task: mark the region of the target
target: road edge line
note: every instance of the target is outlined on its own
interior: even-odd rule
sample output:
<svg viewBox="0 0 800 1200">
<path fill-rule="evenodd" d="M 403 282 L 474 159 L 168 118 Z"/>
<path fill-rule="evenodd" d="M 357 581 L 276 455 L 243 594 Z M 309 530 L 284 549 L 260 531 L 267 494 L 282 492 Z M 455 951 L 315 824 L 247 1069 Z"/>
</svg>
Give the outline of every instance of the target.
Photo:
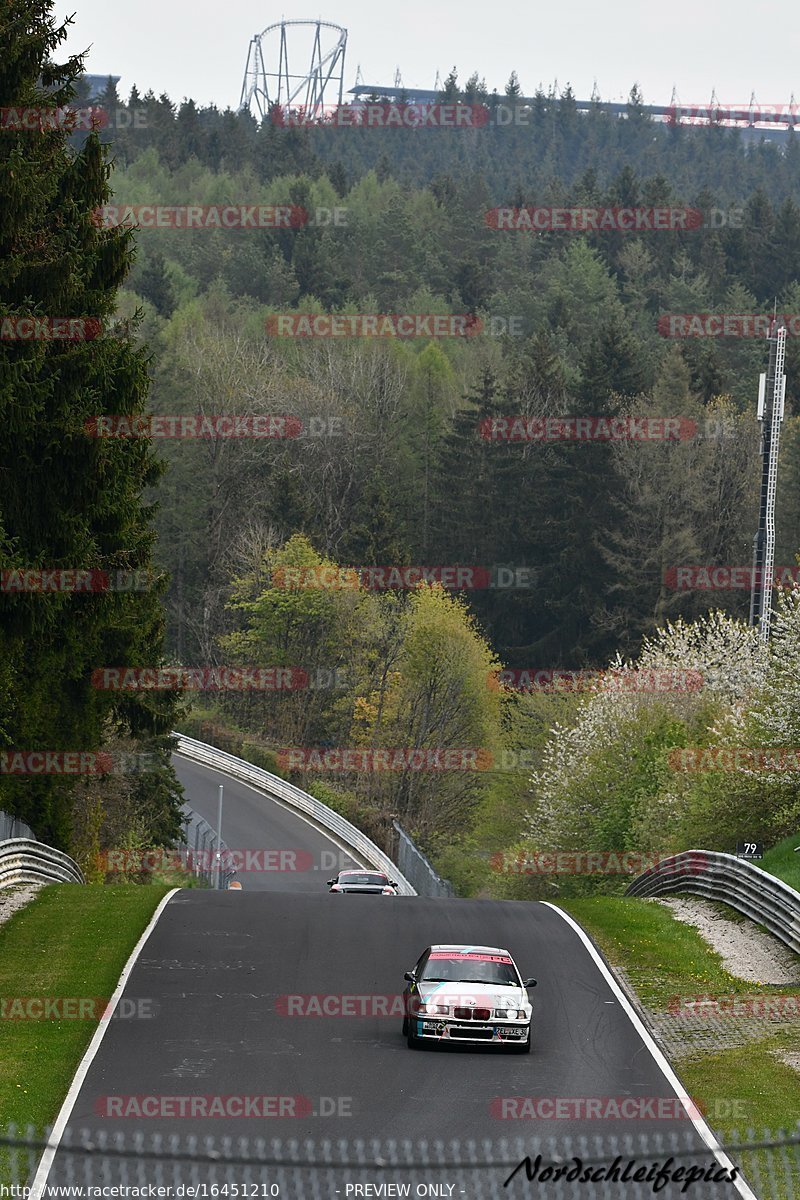
<svg viewBox="0 0 800 1200">
<path fill-rule="evenodd" d="M 74 1075 L 67 1093 L 57 1116 L 30 1187 L 29 1200 L 41 1200 L 53 1161 L 76 1100 L 89 1069 L 98 1051 L 133 967 L 167 904 L 181 888 L 173 888 L 159 903 L 125 964 L 113 994 Z"/>
<path fill-rule="evenodd" d="M 728 1156 L 703 1118 L 692 1114 L 691 1109 L 697 1107 L 684 1088 L 666 1057 L 613 974 L 602 955 L 589 936 L 571 915 L 552 902 L 542 901 L 546 906 L 558 914 L 579 936 L 613 992 L 662 1073 L 685 1107 L 687 1116 L 720 1165 L 730 1170 L 737 1166 Z M 732 1184 L 746 1200 L 759 1200 L 741 1174 L 741 1170 L 737 1167 L 737 1177 Z"/>
</svg>

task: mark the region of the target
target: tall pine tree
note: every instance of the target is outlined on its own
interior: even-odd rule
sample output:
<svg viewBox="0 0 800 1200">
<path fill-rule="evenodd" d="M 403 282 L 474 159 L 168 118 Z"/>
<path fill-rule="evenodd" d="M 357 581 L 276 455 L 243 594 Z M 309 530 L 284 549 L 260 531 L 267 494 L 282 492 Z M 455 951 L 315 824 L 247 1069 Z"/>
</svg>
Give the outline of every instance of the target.
<svg viewBox="0 0 800 1200">
<path fill-rule="evenodd" d="M 151 572 L 152 508 L 142 496 L 162 470 L 148 440 L 88 437 L 86 424 L 101 414 L 142 414 L 148 393 L 147 356 L 126 331 L 109 330 L 117 292 L 132 262 L 131 232 L 99 228 L 92 213 L 110 199 L 108 154 L 94 133 L 76 151 L 70 147 L 68 126 L 48 128 L 5 130 L 0 141 L 0 310 L 7 335 L 15 330 L 14 318 L 93 318 L 102 330 L 93 340 L 56 340 L 15 336 L 0 338 L 0 571 L 56 568 L 114 572 Z M 16 577 L 5 575 L 0 632 L 0 751 L 98 751 L 112 734 L 160 739 L 174 721 L 175 699 L 168 693 L 113 692 L 92 686 L 93 669 L 117 665 L 154 666 L 161 658 L 163 621 L 158 588 L 93 590 L 81 593 L 9 591 Z M 0 13 L 0 106 L 48 111 L 69 104 L 83 64 L 78 56 L 56 65 L 50 57 L 67 35 L 56 23 L 46 0 L 9 0 Z M 75 775 L 0 774 L 0 807 L 26 819 L 39 837 L 69 847 Z M 168 767 L 159 789 L 158 837 L 177 833 L 179 787 Z M 160 768 L 169 762 L 162 742 Z M 150 791 L 147 812 L 155 812 Z"/>
</svg>

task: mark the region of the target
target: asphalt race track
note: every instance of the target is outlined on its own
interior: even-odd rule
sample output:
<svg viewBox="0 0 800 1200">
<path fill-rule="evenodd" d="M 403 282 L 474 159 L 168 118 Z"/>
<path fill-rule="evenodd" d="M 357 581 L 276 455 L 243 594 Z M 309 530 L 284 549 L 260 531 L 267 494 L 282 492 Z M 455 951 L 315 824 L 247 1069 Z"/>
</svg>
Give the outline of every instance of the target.
<svg viewBox="0 0 800 1200">
<path fill-rule="evenodd" d="M 244 891 L 183 890 L 172 896 L 126 982 L 125 997 L 150 1000 L 156 1015 L 149 1019 L 112 1019 L 74 1102 L 68 1130 L 88 1129 L 95 1146 L 121 1130 L 129 1147 L 132 1133 L 222 1138 L 326 1140 L 347 1139 L 351 1158 L 354 1139 L 430 1141 L 519 1139 L 556 1138 L 558 1146 L 581 1145 L 589 1158 L 618 1138 L 619 1152 L 646 1164 L 666 1161 L 675 1137 L 698 1153 L 673 1165 L 714 1167 L 713 1156 L 675 1100 L 670 1117 L 648 1117 L 647 1101 L 674 1096 L 674 1091 L 576 931 L 546 904 L 412 897 L 330 896 L 322 885 L 326 874 L 310 870 L 242 875 Z M 412 1052 L 402 1036 L 396 1000 L 406 971 L 431 942 L 494 944 L 510 949 L 524 975 L 536 976 L 532 1054 L 514 1055 L 490 1047 L 434 1047 Z M 485 1172 L 377 1167 L 351 1175 L 321 1167 L 301 1175 L 284 1175 L 279 1195 L 349 1200 L 400 1193 L 346 1191 L 345 1179 L 372 1185 L 423 1180 L 454 1186 L 443 1196 L 653 1196 L 650 1184 L 528 1184 L 522 1172 L 503 1190 L 507 1169 L 494 1169 L 489 1187 Z M 225 777 L 225 839 L 230 847 L 263 846 L 304 849 L 314 856 L 326 848 L 323 835 L 268 799 Z M 557 1119 L 518 1118 L 514 1099 L 638 1098 L 645 1108 L 643 1118 L 590 1119 L 582 1112 Z M 272 1097 L 270 1115 L 182 1116 L 160 1097 Z M 179 773 L 194 807 L 213 822 L 219 776 L 179 759 Z M 660 1197 L 735 1197 L 741 1193 L 730 1182 L 698 1182 L 683 1194 L 677 1182 L 658 1190 Z M 60 1150 L 49 1175 L 50 1184 L 89 1178 Z M 333 997 L 328 1006 L 350 1005 L 359 1015 L 315 1015 L 308 995 Z M 159 1114 L 126 1116 L 132 1096 L 137 1114 L 146 1096 Z M 171 1181 L 180 1177 L 150 1163 L 145 1177 Z M 105 1179 L 134 1178 L 117 1165 Z M 300 1162 L 319 1151 L 300 1148 Z"/>
<path fill-rule="evenodd" d="M 224 784 L 222 840 L 231 851 L 250 851 L 249 862 L 235 876 L 245 890 L 298 891 L 326 892 L 325 881 L 341 869 L 361 864 L 295 813 L 243 783 L 175 754 L 172 762 L 185 791 L 187 803 L 216 830 L 219 785 Z"/>
</svg>

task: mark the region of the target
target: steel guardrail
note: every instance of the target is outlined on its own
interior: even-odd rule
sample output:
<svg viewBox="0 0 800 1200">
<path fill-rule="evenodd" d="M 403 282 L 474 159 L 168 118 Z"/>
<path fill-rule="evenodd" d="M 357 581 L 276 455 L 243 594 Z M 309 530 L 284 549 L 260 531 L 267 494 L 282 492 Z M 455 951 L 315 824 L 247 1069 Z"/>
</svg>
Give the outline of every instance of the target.
<svg viewBox="0 0 800 1200">
<path fill-rule="evenodd" d="M 3 811 L 0 811 L 0 842 L 16 838 L 28 838 L 36 841 L 34 831 L 24 822 L 19 818 Z"/>
<path fill-rule="evenodd" d="M 385 873 L 397 882 L 399 895 L 416 896 L 416 890 L 391 859 L 357 827 L 317 799 L 282 778 L 226 752 L 179 733 L 172 733 L 176 743 L 175 752 L 197 762 L 228 774 L 280 800 L 310 817 L 322 829 L 333 833 L 352 850 L 365 859 L 369 866 Z"/>
<path fill-rule="evenodd" d="M 435 898 L 443 897 L 452 898 L 455 893 L 452 883 L 438 875 L 435 869 L 410 836 L 395 819 L 392 824 L 397 837 L 395 852 L 401 871 L 409 879 L 419 895 Z"/>
<path fill-rule="evenodd" d="M 45 844 L 29 838 L 15 838 L 0 842 L 0 888 L 26 883 L 49 882 L 85 884 L 85 879 L 79 866 L 70 856 Z"/>
<path fill-rule="evenodd" d="M 748 861 L 726 853 L 692 850 L 663 859 L 631 882 L 624 894 L 634 896 L 651 897 L 682 892 L 725 903 L 765 928 L 796 953 L 800 953 L 800 893 L 787 884 Z"/>
</svg>

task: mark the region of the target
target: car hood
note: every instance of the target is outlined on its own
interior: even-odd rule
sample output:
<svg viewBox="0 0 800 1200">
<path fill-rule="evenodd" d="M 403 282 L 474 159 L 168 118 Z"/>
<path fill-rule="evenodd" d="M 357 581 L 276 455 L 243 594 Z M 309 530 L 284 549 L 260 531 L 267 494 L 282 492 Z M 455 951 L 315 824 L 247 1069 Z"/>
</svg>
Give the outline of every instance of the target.
<svg viewBox="0 0 800 1200">
<path fill-rule="evenodd" d="M 421 999 L 426 1002 L 430 1000 L 451 1006 L 469 1006 L 472 1001 L 476 1006 L 500 1007 L 506 999 L 511 999 L 521 1005 L 530 1003 L 524 988 L 508 985 L 459 982 L 436 983 L 422 981 L 417 984 Z"/>
</svg>

